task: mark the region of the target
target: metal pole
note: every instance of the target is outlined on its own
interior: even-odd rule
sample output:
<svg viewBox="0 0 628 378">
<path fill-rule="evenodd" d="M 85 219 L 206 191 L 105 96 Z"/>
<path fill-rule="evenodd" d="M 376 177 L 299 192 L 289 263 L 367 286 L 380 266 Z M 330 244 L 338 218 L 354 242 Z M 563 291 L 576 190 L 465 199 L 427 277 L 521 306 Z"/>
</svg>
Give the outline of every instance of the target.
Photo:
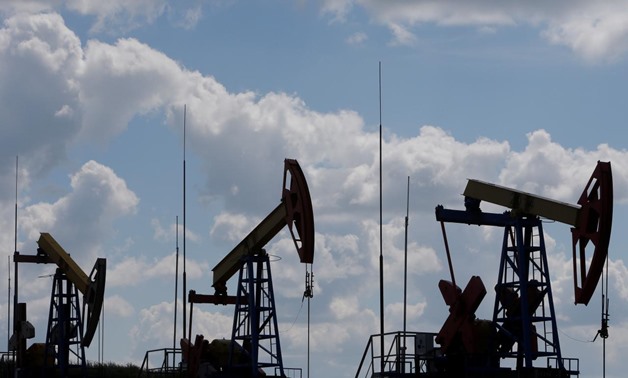
<svg viewBox="0 0 628 378">
<path fill-rule="evenodd" d="M 407 318 L 406 314 L 407 306 L 407 271 L 408 249 L 408 236 L 409 214 L 409 196 L 410 180 L 410 176 L 408 176 L 407 181 L 407 209 L 405 220 L 405 229 L 404 252 L 404 293 L 403 316 L 403 347 L 402 372 L 405 372 L 405 362 L 406 340 L 406 322 Z"/>
<path fill-rule="evenodd" d="M 11 278 L 10 259 L 10 255 L 8 255 L 8 262 L 7 266 L 8 274 L 8 291 L 7 302 L 8 306 L 7 315 L 7 351 L 11 350 L 10 349 L 10 329 L 11 315 L 10 317 L 11 311 Z"/>
<path fill-rule="evenodd" d="M 14 236 L 14 300 L 13 306 L 13 332 L 17 339 L 19 326 L 17 321 L 18 301 L 18 263 L 15 258 L 18 253 L 17 248 L 17 232 L 18 228 L 17 221 L 17 212 L 18 206 L 17 202 L 18 184 L 18 156 L 16 156 L 16 171 L 15 200 Z M 18 352 L 19 351 L 20 341 L 16 339 L 16 343 L 14 351 L 14 356 L 15 368 L 20 367 L 17 360 L 19 359 L 21 364 L 21 359 Z"/>
<path fill-rule="evenodd" d="M 410 176 L 408 176 L 407 183 L 407 211 L 405 219 L 405 230 L 404 253 L 404 296 L 403 319 L 403 331 L 405 336 L 406 328 L 406 319 L 407 297 L 407 273 L 408 245 L 408 237 L 409 215 L 409 194 L 410 180 Z M 405 342 L 405 337 L 403 341 Z"/>
<path fill-rule="evenodd" d="M 380 297 L 380 331 L 381 335 L 380 340 L 381 355 L 380 368 L 382 373 L 384 370 L 384 281 L 383 246 L 383 236 L 382 213 L 382 135 L 381 94 L 381 60 L 379 63 L 379 116 L 380 120 L 379 127 L 379 193 L 380 197 L 379 206 L 379 222 L 380 236 L 379 245 L 380 249 L 379 260 Z"/>
<path fill-rule="evenodd" d="M 186 278 L 186 162 L 185 158 L 186 136 L 186 105 L 184 105 L 183 144 L 183 302 L 183 334 L 185 337 L 186 331 L 186 309 L 187 305 Z"/>
<path fill-rule="evenodd" d="M 178 216 L 176 216 L 176 242 L 175 275 L 175 291 L 174 312 L 174 316 L 173 331 L 174 331 L 173 338 L 173 349 L 176 349 L 176 343 L 177 331 L 176 333 L 177 325 L 177 312 L 178 308 L 177 304 L 178 296 L 178 270 L 179 260 L 178 229 L 179 225 L 178 220 Z"/>
</svg>

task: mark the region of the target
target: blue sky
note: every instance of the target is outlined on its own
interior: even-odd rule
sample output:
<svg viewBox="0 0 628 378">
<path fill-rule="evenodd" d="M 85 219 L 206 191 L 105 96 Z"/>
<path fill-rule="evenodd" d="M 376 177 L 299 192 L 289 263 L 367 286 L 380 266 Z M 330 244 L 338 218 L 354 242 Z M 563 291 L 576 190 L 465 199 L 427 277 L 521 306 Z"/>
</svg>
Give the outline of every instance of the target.
<svg viewBox="0 0 628 378">
<path fill-rule="evenodd" d="M 5 231 L 0 240 L 7 257 L 13 253 L 15 155 L 19 155 L 19 248 L 22 253 L 34 253 L 39 232 L 49 231 L 87 271 L 98 257 L 108 258 L 105 360 L 139 363 L 148 349 L 171 346 L 174 291 L 175 216 L 182 218 L 183 105 L 187 104 L 187 226 L 188 288 L 210 293 L 212 267 L 279 202 L 284 157 L 298 158 L 307 176 L 314 205 L 317 235 L 315 262 L 316 287 L 312 307 L 312 376 L 353 376 L 369 335 L 378 332 L 378 63 L 382 63 L 382 112 L 384 132 L 384 249 L 386 269 L 386 329 L 401 329 L 403 226 L 406 178 L 411 175 L 409 249 L 409 329 L 437 332 L 448 314 L 436 284 L 448 275 L 442 240 L 432 211 L 437 204 L 460 209 L 466 178 L 479 178 L 574 204 L 598 160 L 612 161 L 615 187 L 614 227 L 611 252 L 611 325 L 607 359 L 607 377 L 622 375 L 622 361 L 617 349 L 628 341 L 628 272 L 623 257 L 628 179 L 626 130 L 628 3 L 619 0 L 600 6 L 587 1 L 528 2 L 524 4 L 496 2 L 334 0 L 320 1 L 116 1 L 85 1 L 0 2 L 0 131 L 0 223 Z M 545 228 L 564 356 L 580 358 L 582 376 L 601 377 L 601 342 L 589 343 L 599 328 L 599 290 L 589 307 L 573 306 L 569 227 L 552 223 Z M 269 243 L 270 253 L 283 257 L 273 267 L 286 365 L 306 367 L 306 315 L 300 308 L 304 276 L 286 232 Z M 450 237 L 457 277 L 481 276 L 488 288 L 495 283 L 501 238 L 500 230 L 451 226 Z M 54 272 L 54 267 L 20 266 L 20 300 L 27 302 L 39 342 L 44 338 L 51 279 L 37 277 Z M 194 331 L 210 338 L 229 337 L 232 313 L 230 308 L 201 306 L 195 310 Z M 490 290 L 477 315 L 490 319 L 493 301 Z M 7 301 L 0 301 L 0 335 L 6 335 Z M 2 279 L 0 292 L 7 293 L 7 279 Z M 6 256 L 0 268 L 8 270 Z"/>
</svg>

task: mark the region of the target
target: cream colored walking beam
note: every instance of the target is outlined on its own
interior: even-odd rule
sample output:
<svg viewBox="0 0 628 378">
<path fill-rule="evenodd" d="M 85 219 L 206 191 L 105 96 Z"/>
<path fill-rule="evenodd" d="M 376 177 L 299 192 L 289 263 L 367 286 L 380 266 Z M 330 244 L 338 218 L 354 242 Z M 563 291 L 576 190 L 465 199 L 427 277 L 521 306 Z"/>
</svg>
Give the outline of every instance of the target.
<svg viewBox="0 0 628 378">
<path fill-rule="evenodd" d="M 578 225 L 578 221 L 580 210 L 580 206 L 573 205 L 513 189 L 494 184 L 473 179 L 469 179 L 467 185 L 463 194 L 468 197 L 488 202 L 509 208 L 516 212 L 526 214 L 537 215 L 573 226 Z"/>
</svg>

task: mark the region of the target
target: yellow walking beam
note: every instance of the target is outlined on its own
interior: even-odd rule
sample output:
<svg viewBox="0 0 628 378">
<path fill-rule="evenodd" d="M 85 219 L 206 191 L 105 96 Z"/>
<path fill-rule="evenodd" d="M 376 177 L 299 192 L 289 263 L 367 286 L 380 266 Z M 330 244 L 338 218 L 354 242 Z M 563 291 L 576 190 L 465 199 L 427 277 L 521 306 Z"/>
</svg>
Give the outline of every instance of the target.
<svg viewBox="0 0 628 378">
<path fill-rule="evenodd" d="M 36 262 L 55 263 L 59 268 L 74 285 L 84 296 L 84 305 L 87 305 L 87 310 L 82 314 L 86 319 L 82 345 L 88 347 L 90 344 L 96 331 L 103 305 L 106 277 L 106 259 L 102 258 L 98 258 L 89 276 L 82 270 L 70 256 L 57 242 L 49 233 L 41 233 L 40 237 L 38 241 L 39 249 L 43 254 L 40 253 L 36 256 L 17 256 L 22 262 Z"/>
<path fill-rule="evenodd" d="M 225 294 L 227 290 L 226 283 L 242 266 L 242 258 L 250 254 L 257 253 L 261 249 L 287 224 L 286 220 L 287 210 L 283 201 L 261 222 L 230 252 L 212 269 L 213 273 L 213 286 L 217 293 Z"/>
<path fill-rule="evenodd" d="M 51 261 L 61 268 L 68 278 L 84 296 L 88 293 L 91 281 L 84 271 L 82 270 L 70 256 L 56 241 L 49 233 L 41 233 L 39 240 L 37 242 L 42 251 L 46 253 Z"/>
</svg>

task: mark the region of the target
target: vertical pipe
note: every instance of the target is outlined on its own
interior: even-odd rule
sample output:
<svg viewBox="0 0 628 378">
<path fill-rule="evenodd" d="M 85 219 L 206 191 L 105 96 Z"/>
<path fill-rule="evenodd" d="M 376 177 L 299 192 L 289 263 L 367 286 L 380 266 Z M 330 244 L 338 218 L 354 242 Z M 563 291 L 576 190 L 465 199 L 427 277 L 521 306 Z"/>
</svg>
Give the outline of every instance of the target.
<svg viewBox="0 0 628 378">
<path fill-rule="evenodd" d="M 381 60 L 379 63 L 379 140 L 379 198 L 380 196 L 379 205 L 379 227 L 380 235 L 379 246 L 380 250 L 379 259 L 380 298 L 380 331 L 381 335 L 380 340 L 381 355 L 380 368 L 382 373 L 384 370 L 384 296 L 384 277 L 383 254 L 383 236 L 382 213 L 382 118 L 381 111 L 382 107 L 381 90 Z"/>
<path fill-rule="evenodd" d="M 186 288 L 186 158 L 185 152 L 186 146 L 186 105 L 184 105 L 183 139 L 183 303 L 183 334 L 185 337 L 186 329 L 186 309 L 187 305 Z"/>
<path fill-rule="evenodd" d="M 407 271 L 408 249 L 408 237 L 409 215 L 409 196 L 410 180 L 410 176 L 408 176 L 407 181 L 407 205 L 405 221 L 405 229 L 404 252 L 404 283 L 403 306 L 403 346 L 402 344 L 403 352 L 402 364 L 401 366 L 402 372 L 405 372 L 406 333 L 407 307 Z"/>
<path fill-rule="evenodd" d="M 18 156 L 16 156 L 16 160 L 15 181 L 15 203 L 14 224 L 14 251 L 17 251 L 17 231 L 18 225 L 17 221 L 18 215 Z"/>
<path fill-rule="evenodd" d="M 173 339 L 173 349 L 176 349 L 176 343 L 177 331 L 176 333 L 177 325 L 177 314 L 178 308 L 177 304 L 178 296 L 178 270 L 179 260 L 178 229 L 179 225 L 178 220 L 178 216 L 176 216 L 176 246 L 175 269 L 175 293 L 174 308 Z"/>
<path fill-rule="evenodd" d="M 10 255 L 8 255 L 8 262 L 7 266 L 8 274 L 8 288 L 7 305 L 8 303 L 7 309 L 8 307 L 7 314 L 7 351 L 11 350 L 10 349 L 10 338 L 11 332 L 10 334 L 11 310 L 11 278 L 10 259 Z"/>
<path fill-rule="evenodd" d="M 404 339 L 405 341 L 406 323 L 406 319 L 407 297 L 407 268 L 408 250 L 407 246 L 408 242 L 408 237 L 409 215 L 409 194 L 410 180 L 410 176 L 408 176 L 407 181 L 407 210 L 405 220 L 405 229 L 404 252 L 404 296 L 403 319 L 403 325 Z"/>
<path fill-rule="evenodd" d="M 16 179 L 15 192 L 16 198 L 15 202 L 14 235 L 14 294 L 13 312 L 13 329 L 14 333 L 17 337 L 19 327 L 19 323 L 17 319 L 18 305 L 18 263 L 15 258 L 18 253 L 17 248 L 17 210 L 18 206 L 17 202 L 18 182 L 18 156 L 16 156 Z M 18 347 L 14 351 L 14 361 L 18 362 L 16 363 L 15 367 L 20 367 L 21 361 L 21 357 L 19 362 L 16 356 L 16 352 L 19 356 L 19 345 L 21 345 L 19 340 L 16 340 Z M 24 308 L 24 312 L 26 311 Z"/>
</svg>

